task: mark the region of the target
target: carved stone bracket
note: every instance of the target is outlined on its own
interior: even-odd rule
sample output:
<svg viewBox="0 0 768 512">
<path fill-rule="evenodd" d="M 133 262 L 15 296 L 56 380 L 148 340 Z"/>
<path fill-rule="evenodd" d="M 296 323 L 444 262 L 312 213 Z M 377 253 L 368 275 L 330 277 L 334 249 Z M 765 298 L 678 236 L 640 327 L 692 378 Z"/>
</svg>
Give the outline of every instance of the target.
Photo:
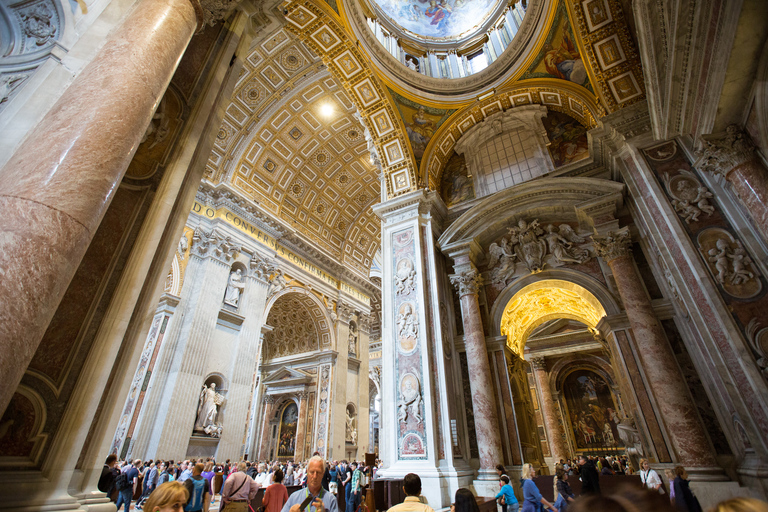
<svg viewBox="0 0 768 512">
<path fill-rule="evenodd" d="M 370 333 L 371 325 L 373 320 L 372 315 L 368 314 L 360 314 L 358 321 L 359 326 L 359 330 L 364 331 Z"/>
<path fill-rule="evenodd" d="M 596 253 L 607 262 L 609 262 L 619 257 L 629 254 L 631 249 L 631 237 L 627 228 L 624 228 L 617 232 L 610 232 L 603 236 L 593 235 L 593 240 Z"/>
<path fill-rule="evenodd" d="M 482 277 L 474 266 L 469 269 L 457 274 L 453 274 L 449 275 L 450 280 L 459 293 L 459 297 L 470 294 L 477 295 L 481 286 L 483 281 Z"/>
<path fill-rule="evenodd" d="M 339 301 L 337 304 L 337 313 L 339 318 L 344 322 L 348 322 L 354 314 L 354 309 L 349 305 L 343 302 Z"/>
<path fill-rule="evenodd" d="M 703 147 L 696 153 L 699 157 L 695 164 L 698 169 L 726 176 L 733 169 L 756 158 L 756 149 L 749 135 L 736 125 L 729 125 L 726 129 L 726 135 L 718 138 L 710 136 L 702 139 Z"/>
<path fill-rule="evenodd" d="M 206 233 L 198 226 L 194 232 L 192 240 L 192 253 L 202 258 L 209 257 L 215 258 L 227 264 L 231 263 L 235 256 L 240 250 L 240 246 L 233 243 L 231 237 L 221 234 L 215 227 L 210 233 Z"/>
<path fill-rule="evenodd" d="M 257 253 L 254 253 L 250 261 L 249 268 L 250 266 L 250 276 L 260 279 L 264 281 L 268 281 L 270 275 L 275 271 L 276 267 L 273 260 L 261 256 Z"/>
</svg>

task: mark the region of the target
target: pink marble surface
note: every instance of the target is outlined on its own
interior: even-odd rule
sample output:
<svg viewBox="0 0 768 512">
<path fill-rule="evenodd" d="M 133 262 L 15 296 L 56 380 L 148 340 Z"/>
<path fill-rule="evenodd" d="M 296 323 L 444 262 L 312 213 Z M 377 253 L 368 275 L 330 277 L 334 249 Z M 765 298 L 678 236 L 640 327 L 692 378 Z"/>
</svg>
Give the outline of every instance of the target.
<svg viewBox="0 0 768 512">
<path fill-rule="evenodd" d="M 534 364 L 533 366 L 536 379 L 538 383 L 541 394 L 541 405 L 544 421 L 549 437 L 550 446 L 552 455 L 555 461 L 564 460 L 568 458 L 568 452 L 564 440 L 564 433 L 558 418 L 559 413 L 552 394 L 547 375 L 546 369 L 540 365 Z"/>
<path fill-rule="evenodd" d="M 158 103 L 196 27 L 195 11 L 189 0 L 143 0 L 130 13 L 93 60 L 74 81 L 0 172 L 0 204 L 5 206 L 0 228 L 0 272 L 4 296 L 13 299 L 0 301 L 0 333 L 6 342 L 0 358 L 0 368 L 11 374 L 0 394 L 0 410 L 4 410 L 34 352 L 94 234 L 140 141 Z"/>
<path fill-rule="evenodd" d="M 627 254 L 613 259 L 608 262 L 613 274 L 628 316 L 639 358 L 646 375 L 648 384 L 680 462 L 686 466 L 710 467 L 717 465 L 707 437 L 678 366 L 673 352 L 655 315 L 650 301 L 635 270 L 631 254 Z"/>
<path fill-rule="evenodd" d="M 462 315 L 464 327 L 464 337 L 473 407 L 481 470 L 493 470 L 497 464 L 504 462 L 493 386 L 491 380 L 491 374 L 477 294 L 466 294 L 461 297 Z"/>
<path fill-rule="evenodd" d="M 258 460 L 265 460 L 269 459 L 268 447 L 269 427 L 270 418 L 273 412 L 273 402 L 268 401 L 264 403 L 264 413 L 262 417 L 262 426 L 261 441 L 258 453 Z"/>
<path fill-rule="evenodd" d="M 768 172 L 758 160 L 752 160 L 734 168 L 728 173 L 727 178 L 732 183 L 734 190 L 750 213 L 764 240 L 768 240 Z"/>
<path fill-rule="evenodd" d="M 294 460 L 305 460 L 304 453 L 304 448 L 306 431 L 307 415 L 307 397 L 302 395 L 300 402 L 297 423 L 296 441 L 295 446 Z"/>
</svg>

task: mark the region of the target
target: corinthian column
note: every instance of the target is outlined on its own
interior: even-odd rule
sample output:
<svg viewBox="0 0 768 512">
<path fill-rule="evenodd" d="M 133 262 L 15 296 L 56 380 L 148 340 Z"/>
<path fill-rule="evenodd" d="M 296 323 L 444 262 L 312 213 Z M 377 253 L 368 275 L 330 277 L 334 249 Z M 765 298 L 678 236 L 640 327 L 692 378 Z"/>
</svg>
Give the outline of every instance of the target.
<svg viewBox="0 0 768 512">
<path fill-rule="evenodd" d="M 564 441 L 564 433 L 562 429 L 561 424 L 558 420 L 558 413 L 548 379 L 546 367 L 546 362 L 544 358 L 532 358 L 531 363 L 534 373 L 541 395 L 541 406 L 545 425 L 548 433 L 551 453 L 555 464 L 561 459 L 566 459 L 568 451 Z"/>
<path fill-rule="evenodd" d="M 617 232 L 602 236 L 593 236 L 594 244 L 598 255 L 603 258 L 611 269 L 628 318 L 639 358 L 647 378 L 649 390 L 654 397 L 679 462 L 689 467 L 711 467 L 717 465 L 704 430 L 684 379 L 678 368 L 675 356 L 652 307 L 651 302 L 636 271 L 630 251 L 631 240 L 627 227 Z"/>
<path fill-rule="evenodd" d="M 197 0 L 141 0 L 127 16 L 98 53 L 73 82 L 0 171 L 0 208 L 3 212 L 0 222 L 0 293 L 9 300 L 0 301 L 0 364 L 6 380 L 0 394 L 0 412 L 4 411 L 82 259 L 101 220 L 108 207 L 182 55 L 204 13 Z"/>
<path fill-rule="evenodd" d="M 464 329 L 464 339 L 473 404 L 473 409 L 480 462 L 478 480 L 496 480 L 495 466 L 503 461 L 503 455 L 490 368 L 479 306 L 478 295 L 482 279 L 474 265 L 468 261 L 468 256 L 457 256 L 455 269 L 457 273 L 449 276 L 451 281 L 458 291 L 460 297 L 462 318 Z"/>
<path fill-rule="evenodd" d="M 719 138 L 708 136 L 704 142 L 704 146 L 699 153 L 700 157 L 696 164 L 699 169 L 722 175 L 729 181 L 745 208 L 753 218 L 764 239 L 768 241 L 768 172 L 758 157 L 755 147 L 749 135 L 736 125 L 729 125 L 726 130 L 726 136 Z"/>
</svg>

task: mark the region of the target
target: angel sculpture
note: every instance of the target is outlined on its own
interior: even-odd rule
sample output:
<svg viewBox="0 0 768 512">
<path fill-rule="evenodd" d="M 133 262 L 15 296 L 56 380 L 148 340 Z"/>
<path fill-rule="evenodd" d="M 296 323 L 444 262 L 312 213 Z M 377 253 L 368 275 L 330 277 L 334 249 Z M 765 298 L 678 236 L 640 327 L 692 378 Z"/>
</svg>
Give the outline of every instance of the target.
<svg viewBox="0 0 768 512">
<path fill-rule="evenodd" d="M 704 186 L 699 186 L 697 189 L 697 194 L 692 202 L 696 203 L 698 209 L 706 213 L 710 217 L 714 212 L 714 207 L 709 203 L 708 199 L 712 198 L 713 194 Z"/>
<path fill-rule="evenodd" d="M 555 226 L 551 224 L 546 227 L 547 233 L 543 236 L 547 242 L 550 252 L 558 263 L 583 263 L 590 257 L 586 250 L 578 248 L 573 248 L 573 242 L 583 242 L 585 239 L 577 235 L 569 225 L 563 224 L 559 226 L 559 231 L 555 231 Z"/>
<path fill-rule="evenodd" d="M 505 286 L 508 279 L 512 277 L 515 271 L 515 259 L 516 255 L 509 246 L 506 238 L 502 238 L 501 245 L 494 243 L 490 244 L 489 251 L 490 254 L 488 267 L 492 269 L 491 273 L 492 283 L 495 285 Z"/>
<path fill-rule="evenodd" d="M 508 228 L 510 236 L 510 242 L 513 246 L 516 254 L 533 274 L 542 270 L 543 264 L 542 260 L 546 252 L 547 247 L 544 240 L 539 240 L 539 236 L 544 234 L 544 230 L 541 229 L 538 220 L 534 220 L 529 224 L 521 218 L 518 222 L 518 227 Z"/>
</svg>

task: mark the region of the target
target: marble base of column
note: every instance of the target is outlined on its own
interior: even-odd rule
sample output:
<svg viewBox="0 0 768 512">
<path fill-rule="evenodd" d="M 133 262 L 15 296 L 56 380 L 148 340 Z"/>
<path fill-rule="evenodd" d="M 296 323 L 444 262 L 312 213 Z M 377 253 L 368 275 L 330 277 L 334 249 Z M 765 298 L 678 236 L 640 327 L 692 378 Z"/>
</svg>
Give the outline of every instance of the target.
<svg viewBox="0 0 768 512">
<path fill-rule="evenodd" d="M 751 160 L 735 167 L 725 176 L 732 184 L 734 190 L 750 214 L 765 240 L 768 241 L 768 172 L 758 160 Z"/>
<path fill-rule="evenodd" d="M 73 82 L 0 171 L 0 277 L 0 294 L 10 299 L 0 301 L 0 337 L 3 341 L 0 364 L 5 380 L 0 395 L 0 412 L 6 408 L 81 260 L 142 138 L 155 110 L 197 26 L 195 9 L 189 0 L 141 0 L 94 58 Z"/>
</svg>

